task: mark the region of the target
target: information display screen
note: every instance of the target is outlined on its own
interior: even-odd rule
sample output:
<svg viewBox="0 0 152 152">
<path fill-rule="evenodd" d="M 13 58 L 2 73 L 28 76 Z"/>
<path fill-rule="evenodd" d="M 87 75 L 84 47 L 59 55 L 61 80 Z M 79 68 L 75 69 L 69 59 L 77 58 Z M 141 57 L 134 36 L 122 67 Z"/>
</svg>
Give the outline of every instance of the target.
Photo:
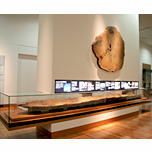
<svg viewBox="0 0 152 152">
<path fill-rule="evenodd" d="M 135 82 L 135 89 L 138 89 L 139 87 L 139 82 Z"/>
<path fill-rule="evenodd" d="M 139 82 L 135 81 L 122 81 L 121 83 L 121 87 L 122 91 L 124 89 L 138 89 L 139 85 Z"/>
<path fill-rule="evenodd" d="M 138 89 L 139 87 L 139 82 L 137 81 L 97 81 L 81 80 L 55 80 L 55 93 L 59 93 L 74 92 L 81 92 L 98 91 L 104 91 L 117 90 L 134 89 Z"/>
<path fill-rule="evenodd" d="M 115 90 L 115 83 L 111 81 L 106 81 L 106 91 L 113 90 Z"/>
<path fill-rule="evenodd" d="M 79 81 L 79 92 L 83 92 L 94 91 L 94 81 Z"/>
<path fill-rule="evenodd" d="M 87 81 L 79 81 L 79 91 L 82 91 L 80 92 L 85 91 L 83 92 L 88 91 L 88 85 Z"/>
<path fill-rule="evenodd" d="M 87 83 L 88 87 L 88 91 L 94 91 L 95 89 L 94 90 L 95 86 L 95 82 L 93 81 L 88 81 Z"/>
<path fill-rule="evenodd" d="M 115 84 L 115 90 L 120 90 L 121 88 L 121 82 L 120 81 L 116 81 Z"/>
<path fill-rule="evenodd" d="M 139 85 L 139 83 L 135 81 L 132 81 L 131 84 L 131 89 L 138 89 Z"/>
<path fill-rule="evenodd" d="M 120 85 L 121 85 L 120 81 L 106 81 L 106 91 L 115 90 L 120 90 L 121 89 Z"/>
<path fill-rule="evenodd" d="M 79 92 L 79 81 L 75 80 L 72 80 L 72 92 Z"/>
<path fill-rule="evenodd" d="M 122 81 L 121 84 L 121 89 L 128 89 L 128 82 Z"/>
<path fill-rule="evenodd" d="M 95 81 L 95 91 L 105 91 L 105 81 Z"/>
<path fill-rule="evenodd" d="M 87 81 L 83 80 L 85 81 L 81 80 L 72 80 L 72 92 L 83 92 L 94 91 L 94 86 L 95 82 L 93 81 Z"/>
<path fill-rule="evenodd" d="M 71 92 L 71 81 L 69 80 L 55 80 L 55 93 L 62 93 Z"/>
</svg>

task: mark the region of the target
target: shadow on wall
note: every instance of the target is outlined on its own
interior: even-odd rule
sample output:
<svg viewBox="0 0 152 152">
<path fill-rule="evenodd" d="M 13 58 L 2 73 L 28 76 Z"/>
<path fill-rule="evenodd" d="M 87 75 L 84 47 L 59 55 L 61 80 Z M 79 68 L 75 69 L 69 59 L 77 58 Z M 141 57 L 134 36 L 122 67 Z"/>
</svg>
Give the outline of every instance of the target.
<svg viewBox="0 0 152 152">
<path fill-rule="evenodd" d="M 116 72 L 108 72 L 100 68 L 99 67 L 97 63 L 97 59 L 94 54 L 92 50 L 92 46 L 90 46 L 88 50 L 86 52 L 86 56 L 87 62 L 89 65 L 90 69 L 92 72 L 96 72 L 97 73 L 93 75 L 97 75 L 97 77 L 101 80 L 114 80 L 119 79 L 120 73 L 121 75 L 121 70 L 120 70 Z M 94 70 L 91 69 L 96 69 Z"/>
<path fill-rule="evenodd" d="M 92 49 L 90 50 L 92 53 L 92 61 L 94 65 L 94 66 L 97 70 L 97 74 L 99 78 L 99 79 L 104 80 L 113 80 L 118 79 L 120 74 L 120 70 L 116 72 L 109 72 L 104 70 L 100 68 L 99 67 L 97 63 L 97 59 L 92 51 Z"/>
</svg>

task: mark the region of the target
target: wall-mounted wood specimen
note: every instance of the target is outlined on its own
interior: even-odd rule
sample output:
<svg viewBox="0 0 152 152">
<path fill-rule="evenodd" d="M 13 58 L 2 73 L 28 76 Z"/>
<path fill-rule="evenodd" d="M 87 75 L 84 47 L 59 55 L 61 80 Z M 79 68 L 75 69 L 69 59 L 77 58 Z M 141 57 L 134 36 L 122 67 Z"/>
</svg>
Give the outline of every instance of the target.
<svg viewBox="0 0 152 152">
<path fill-rule="evenodd" d="M 112 26 L 110 26 L 106 28 L 105 31 L 95 38 L 95 40 L 92 45 L 92 50 L 95 55 L 97 58 L 97 63 L 100 68 L 107 71 L 111 72 L 115 72 L 121 69 L 123 65 L 125 53 L 124 52 L 124 42 L 121 36 L 121 35 L 118 30 L 114 27 Z"/>
</svg>

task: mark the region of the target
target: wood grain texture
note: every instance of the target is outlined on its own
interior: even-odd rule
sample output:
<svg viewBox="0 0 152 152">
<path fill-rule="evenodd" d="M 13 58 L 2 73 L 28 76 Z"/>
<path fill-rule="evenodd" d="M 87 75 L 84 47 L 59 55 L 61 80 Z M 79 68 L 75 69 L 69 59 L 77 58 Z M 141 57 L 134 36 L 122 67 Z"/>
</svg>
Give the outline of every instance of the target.
<svg viewBox="0 0 152 152">
<path fill-rule="evenodd" d="M 26 110 L 19 109 L 15 111 L 12 111 L 10 114 L 10 118 L 12 122 L 15 121 L 20 121 L 28 119 L 28 120 L 30 119 L 34 119 L 48 117 L 57 117 L 62 116 L 75 114 L 79 114 L 87 112 L 92 112 L 96 111 L 98 112 L 102 111 L 103 114 L 103 111 L 106 112 L 110 110 L 111 111 L 115 110 L 116 107 L 117 109 L 121 107 L 122 109 L 125 105 L 125 107 L 130 105 L 139 104 L 143 104 L 148 103 L 151 101 L 147 98 L 144 98 L 142 99 L 133 100 L 122 102 L 117 103 L 102 105 L 92 107 L 88 107 L 79 109 L 70 110 L 58 112 L 50 113 L 33 114 L 29 114 Z M 7 116 L 7 113 L 6 114 Z"/>
<path fill-rule="evenodd" d="M 140 105 L 151 102 L 150 100 L 144 99 L 146 100 L 140 99 L 136 99 L 138 100 L 132 100 L 125 102 L 116 103 L 112 104 L 86 108 L 72 110 L 54 113 L 41 114 L 33 115 L 29 115 L 28 112 L 17 110 L 10 113 L 11 115 L 10 114 L 11 121 L 10 119 L 10 124 L 8 124 L 8 115 L 7 113 L 3 113 L 1 116 L 2 122 L 6 125 L 8 130 L 12 130 L 30 127 L 35 126 L 37 126 L 49 124 L 59 122 L 85 117 L 108 112 L 121 109 L 128 107 L 130 107 Z M 14 120 L 14 121 L 11 120 L 15 119 Z"/>
<path fill-rule="evenodd" d="M 109 119 L 94 123 L 85 125 L 83 126 L 73 128 L 60 131 L 56 132 L 54 132 L 51 134 L 51 138 L 58 138 L 58 137 L 70 134 L 78 133 L 79 132 L 93 128 L 103 125 L 114 122 L 115 121 L 116 121 L 127 118 L 128 117 L 138 115 L 139 111 L 138 111 L 124 115 L 116 117 Z"/>
<path fill-rule="evenodd" d="M 100 126 L 95 127 L 82 131 L 80 131 L 76 133 L 68 134 L 61 136 L 57 137 L 57 139 L 152 139 L 152 114 L 151 110 L 152 106 L 150 104 L 149 106 L 147 105 L 146 107 L 147 111 L 139 115 L 136 115 L 125 118 L 118 121 L 110 122 L 104 125 L 103 124 Z M 8 131 L 2 123 L 0 120 L 0 139 L 35 139 L 37 138 L 36 133 L 36 127 L 26 128 L 18 130 Z M 38 139 L 47 139 L 49 138 L 45 135 L 41 134 Z M 2 110 L 1 108 L 0 111 Z"/>
<path fill-rule="evenodd" d="M 62 99 L 56 99 L 42 100 L 38 100 L 30 101 L 23 103 L 19 103 L 18 106 L 21 106 L 25 108 L 28 108 L 28 112 L 31 113 L 41 113 L 42 110 L 49 110 L 50 113 L 50 111 L 59 110 L 67 110 L 72 108 L 73 109 L 77 109 L 88 106 L 92 106 L 100 104 L 105 104 L 105 103 L 109 104 L 110 103 L 121 102 L 123 101 L 136 99 L 141 98 L 141 95 L 135 95 L 132 93 L 128 94 L 122 94 L 124 95 L 116 94 L 108 95 L 90 96 L 80 97 L 76 98 Z"/>
<path fill-rule="evenodd" d="M 109 72 L 115 72 L 121 69 L 123 65 L 125 53 L 124 52 L 124 42 L 122 38 L 120 33 L 119 32 L 115 27 L 111 26 L 110 26 L 106 28 L 105 31 L 95 38 L 95 40 L 92 45 L 92 50 L 95 55 L 97 58 L 97 63 L 100 68 Z"/>
</svg>

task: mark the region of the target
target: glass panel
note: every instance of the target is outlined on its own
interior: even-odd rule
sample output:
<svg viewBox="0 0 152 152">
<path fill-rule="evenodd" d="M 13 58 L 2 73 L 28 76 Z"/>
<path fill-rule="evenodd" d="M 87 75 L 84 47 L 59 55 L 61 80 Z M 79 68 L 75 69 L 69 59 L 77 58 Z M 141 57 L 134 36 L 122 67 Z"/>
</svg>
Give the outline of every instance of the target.
<svg viewBox="0 0 152 152">
<path fill-rule="evenodd" d="M 151 89 L 152 79 L 151 80 L 152 75 L 151 77 L 152 71 L 152 70 L 148 69 L 143 69 L 143 87 L 147 89 Z"/>
<path fill-rule="evenodd" d="M 148 69 L 143 69 L 143 87 L 145 88 L 144 92 L 144 96 L 147 97 L 151 98 L 151 97 L 152 91 L 151 93 L 152 89 L 152 84 L 151 86 L 152 82 L 152 70 Z"/>
<path fill-rule="evenodd" d="M 9 123 L 9 110 L 10 112 L 9 99 L 10 97 L 0 92 L 0 106 L 1 110 L 0 111 L 0 115 L 2 118 L 3 119 L 8 123 Z"/>
<path fill-rule="evenodd" d="M 82 93 L 62 93 L 60 94 L 56 94 L 56 99 L 64 99 L 73 98 L 82 97 Z"/>
<path fill-rule="evenodd" d="M 138 95 L 140 95 L 142 97 L 147 97 L 146 92 L 145 94 L 145 89 L 139 89 L 135 90 L 131 89 L 130 90 L 126 90 L 106 91 L 101 91 L 85 93 L 86 92 L 76 93 L 63 93 L 49 94 L 35 93 L 9 94 L 0 93 L 0 104 L 5 106 L 4 110 L 1 112 L 1 116 L 5 119 L 7 123 L 11 124 L 12 119 L 9 118 L 12 118 L 14 115 L 14 113 L 17 113 L 21 111 L 24 112 L 24 111 L 29 112 L 34 108 L 30 109 L 21 106 L 20 103 L 30 102 L 31 101 L 35 101 L 35 100 L 39 102 L 40 100 L 59 99 L 66 99 L 82 97 L 91 96 L 109 95 L 113 95 L 107 98 L 103 97 L 102 99 L 102 103 L 101 101 L 100 104 L 104 104 L 115 103 L 128 100 L 138 99 Z M 127 96 L 129 95 L 129 97 L 124 96 L 126 95 L 123 96 L 123 94 L 128 94 Z M 102 97 L 98 97 L 94 99 L 97 100 Z M 40 113 L 42 111 L 40 107 L 39 109 Z M 96 100 L 93 104 L 97 103 L 97 101 Z M 44 107 L 43 111 L 45 109 Z M 90 104 L 92 103 L 91 101 Z M 71 102 L 73 102 L 72 100 Z M 92 106 L 91 104 L 90 106 Z M 114 95 L 115 94 L 117 95 Z M 137 96 L 134 96 L 135 95 Z M 71 107 L 71 104 L 70 105 Z"/>
</svg>

